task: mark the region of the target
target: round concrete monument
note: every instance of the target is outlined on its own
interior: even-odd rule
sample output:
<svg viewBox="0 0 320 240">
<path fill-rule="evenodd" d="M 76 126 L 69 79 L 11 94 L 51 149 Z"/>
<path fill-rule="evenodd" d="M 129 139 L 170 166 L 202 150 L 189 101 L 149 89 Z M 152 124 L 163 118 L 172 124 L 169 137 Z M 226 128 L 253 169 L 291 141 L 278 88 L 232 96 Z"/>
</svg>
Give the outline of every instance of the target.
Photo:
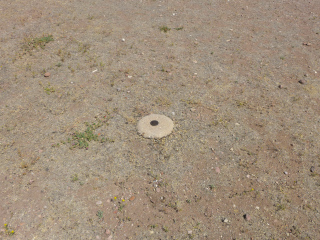
<svg viewBox="0 0 320 240">
<path fill-rule="evenodd" d="M 138 122 L 137 126 L 139 134 L 146 138 L 160 138 L 164 137 L 168 135 L 172 132 L 173 128 L 173 121 L 169 118 L 163 115 L 155 114 L 151 114 L 149 115 L 144 117 Z"/>
</svg>

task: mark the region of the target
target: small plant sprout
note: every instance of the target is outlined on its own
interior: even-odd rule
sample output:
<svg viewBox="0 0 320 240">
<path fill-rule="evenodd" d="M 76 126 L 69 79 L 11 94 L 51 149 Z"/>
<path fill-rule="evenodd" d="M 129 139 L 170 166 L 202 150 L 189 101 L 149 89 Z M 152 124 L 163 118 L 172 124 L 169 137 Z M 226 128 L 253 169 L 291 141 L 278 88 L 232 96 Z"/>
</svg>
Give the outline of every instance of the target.
<svg viewBox="0 0 320 240">
<path fill-rule="evenodd" d="M 46 44 L 54 40 L 52 35 L 43 35 L 42 37 L 38 38 L 27 38 L 25 39 L 25 43 L 23 47 L 26 51 L 30 51 L 39 47 L 42 49 L 44 48 Z"/>
<path fill-rule="evenodd" d="M 166 33 L 172 29 L 166 26 L 162 26 L 158 29 L 160 29 L 160 31 L 162 31 Z"/>
<path fill-rule="evenodd" d="M 164 226 L 163 225 L 162 229 L 164 232 L 168 232 L 169 231 L 168 227 Z"/>
<path fill-rule="evenodd" d="M 79 180 L 78 176 L 79 175 L 75 174 L 71 176 L 71 182 L 75 182 Z"/>
<path fill-rule="evenodd" d="M 101 219 L 103 218 L 103 211 L 100 210 L 96 212 L 98 213 L 96 214 L 100 220 Z"/>
</svg>

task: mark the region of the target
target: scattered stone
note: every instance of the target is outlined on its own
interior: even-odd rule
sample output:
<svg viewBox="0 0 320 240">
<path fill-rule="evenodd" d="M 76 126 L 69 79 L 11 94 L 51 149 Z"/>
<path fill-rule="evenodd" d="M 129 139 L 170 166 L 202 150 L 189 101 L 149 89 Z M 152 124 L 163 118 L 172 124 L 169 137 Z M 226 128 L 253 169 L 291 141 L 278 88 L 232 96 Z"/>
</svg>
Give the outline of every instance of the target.
<svg viewBox="0 0 320 240">
<path fill-rule="evenodd" d="M 303 45 L 307 46 L 311 46 L 311 43 L 308 42 L 304 42 Z"/>
<path fill-rule="evenodd" d="M 315 167 L 313 166 L 311 166 L 310 171 L 310 172 L 314 172 L 315 171 Z"/>
<path fill-rule="evenodd" d="M 222 221 L 225 223 L 229 222 L 228 221 L 227 217 L 226 219 L 225 217 Z"/>
<path fill-rule="evenodd" d="M 191 112 L 195 112 L 197 110 L 195 108 L 191 108 L 190 110 Z"/>
<path fill-rule="evenodd" d="M 125 38 L 122 38 L 122 42 L 125 42 Z"/>
<path fill-rule="evenodd" d="M 218 167 L 215 168 L 216 173 L 220 174 L 220 168 Z"/>
<path fill-rule="evenodd" d="M 135 200 L 135 196 L 131 196 L 129 199 L 129 201 L 134 201 Z"/>
<path fill-rule="evenodd" d="M 304 80 L 299 80 L 298 82 L 301 84 L 306 84 L 306 81 Z"/>
<path fill-rule="evenodd" d="M 101 205 L 102 203 L 102 201 L 97 201 L 96 203 L 97 205 Z"/>
<path fill-rule="evenodd" d="M 112 234 L 110 233 L 112 232 L 108 229 L 106 229 L 105 233 L 108 235 Z"/>
<path fill-rule="evenodd" d="M 51 73 L 50 72 L 46 72 L 44 75 L 44 77 L 50 77 Z"/>
<path fill-rule="evenodd" d="M 288 175 L 288 172 L 285 171 L 284 174 L 287 175 Z"/>
<path fill-rule="evenodd" d="M 156 188 L 156 190 L 159 194 L 160 191 L 160 188 Z"/>
<path fill-rule="evenodd" d="M 282 85 L 281 84 L 277 87 L 281 89 L 282 89 Z"/>
<path fill-rule="evenodd" d="M 98 236 L 97 234 L 96 239 L 101 239 L 99 235 Z"/>
<path fill-rule="evenodd" d="M 188 230 L 188 235 L 192 235 L 192 230 Z"/>
<path fill-rule="evenodd" d="M 246 221 L 250 221 L 251 220 L 251 216 L 248 214 L 247 214 L 243 215 L 243 216 Z"/>
</svg>

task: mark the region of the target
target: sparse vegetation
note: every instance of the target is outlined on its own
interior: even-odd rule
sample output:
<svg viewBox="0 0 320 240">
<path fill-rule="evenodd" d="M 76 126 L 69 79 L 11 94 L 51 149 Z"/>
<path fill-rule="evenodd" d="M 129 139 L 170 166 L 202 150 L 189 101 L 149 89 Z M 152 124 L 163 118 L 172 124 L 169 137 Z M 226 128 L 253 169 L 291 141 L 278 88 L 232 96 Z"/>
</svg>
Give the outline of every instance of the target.
<svg viewBox="0 0 320 240">
<path fill-rule="evenodd" d="M 95 130 L 106 124 L 109 119 L 108 119 L 106 115 L 102 120 L 98 120 L 97 123 L 91 123 L 93 124 L 85 123 L 87 127 L 85 131 L 83 132 L 76 131 L 76 132 L 72 134 L 71 138 L 68 138 L 68 143 L 72 144 L 71 145 L 70 149 L 76 148 L 80 148 L 80 149 L 84 148 L 88 149 L 89 143 L 89 142 L 93 141 L 104 142 L 108 141 L 109 142 L 114 142 L 114 141 L 108 138 L 102 137 L 98 134 L 95 133 Z"/>
<path fill-rule="evenodd" d="M 162 26 L 158 29 L 160 29 L 160 31 L 162 31 L 166 33 L 172 29 L 166 26 Z"/>
<path fill-rule="evenodd" d="M 44 86 L 44 92 L 45 90 L 46 94 L 50 95 L 50 94 L 55 92 L 54 86 L 53 88 L 50 84 L 49 82 L 48 84 L 45 88 Z"/>
<path fill-rule="evenodd" d="M 168 227 L 164 226 L 163 225 L 162 229 L 164 232 L 168 232 L 169 231 Z"/>
<path fill-rule="evenodd" d="M 96 215 L 97 215 L 100 220 L 103 219 L 103 212 L 104 211 L 98 210 Z"/>
<path fill-rule="evenodd" d="M 8 224 L 4 224 L 5 231 L 6 235 L 11 236 L 12 236 L 16 233 L 15 232 L 14 230 L 9 230 Z"/>
<path fill-rule="evenodd" d="M 276 211 L 285 210 L 285 205 L 283 204 L 278 204 L 276 207 Z"/>
<path fill-rule="evenodd" d="M 170 100 L 168 98 L 161 96 L 157 98 L 155 102 L 160 106 L 170 106 L 172 104 Z"/>
<path fill-rule="evenodd" d="M 71 182 L 75 182 L 79 180 L 78 175 L 77 174 L 73 174 L 71 177 Z"/>
<path fill-rule="evenodd" d="M 236 100 L 236 104 L 238 107 L 242 107 L 247 105 L 247 101 L 244 101 Z"/>
<path fill-rule="evenodd" d="M 30 51 L 39 47 L 42 49 L 46 46 L 46 44 L 54 40 L 52 35 L 43 35 L 43 36 L 39 38 L 35 38 L 29 37 L 30 38 L 25 38 L 23 46 L 23 49 L 27 51 Z"/>
</svg>

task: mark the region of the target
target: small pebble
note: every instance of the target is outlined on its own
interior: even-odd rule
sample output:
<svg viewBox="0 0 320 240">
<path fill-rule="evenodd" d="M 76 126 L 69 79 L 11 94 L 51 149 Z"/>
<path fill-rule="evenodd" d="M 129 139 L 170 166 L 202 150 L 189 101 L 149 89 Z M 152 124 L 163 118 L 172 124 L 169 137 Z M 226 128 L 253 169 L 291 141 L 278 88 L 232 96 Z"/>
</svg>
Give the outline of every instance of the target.
<svg viewBox="0 0 320 240">
<path fill-rule="evenodd" d="M 108 229 L 107 228 L 105 233 L 108 235 L 112 234 L 110 233 L 112 232 Z"/>
<path fill-rule="evenodd" d="M 282 85 L 279 85 L 278 88 L 282 89 Z"/>
<path fill-rule="evenodd" d="M 51 75 L 50 72 L 46 72 L 44 75 L 44 77 L 49 77 Z"/>
<path fill-rule="evenodd" d="M 310 171 L 310 172 L 314 172 L 315 171 L 315 167 L 313 166 L 311 166 Z"/>
<path fill-rule="evenodd" d="M 306 84 L 306 81 L 304 80 L 299 80 L 298 82 L 301 84 Z"/>
<path fill-rule="evenodd" d="M 248 214 L 246 214 L 243 216 L 246 221 L 250 221 L 251 220 L 251 216 Z"/>
<path fill-rule="evenodd" d="M 222 220 L 224 221 L 222 222 L 227 223 L 228 221 L 228 219 L 226 218 Z"/>
<path fill-rule="evenodd" d="M 220 168 L 218 167 L 216 167 L 215 170 L 219 175 L 220 173 Z"/>
<path fill-rule="evenodd" d="M 284 174 L 287 175 L 288 175 L 288 172 L 285 171 Z"/>
<path fill-rule="evenodd" d="M 101 205 L 102 203 L 102 201 L 97 201 L 96 203 L 97 205 Z"/>
<path fill-rule="evenodd" d="M 156 190 L 159 194 L 160 191 L 160 188 L 156 188 Z"/>
<path fill-rule="evenodd" d="M 192 230 L 188 230 L 188 235 L 191 235 L 192 234 Z"/>
<path fill-rule="evenodd" d="M 131 196 L 129 199 L 129 201 L 131 201 L 135 200 L 135 196 Z"/>
</svg>

